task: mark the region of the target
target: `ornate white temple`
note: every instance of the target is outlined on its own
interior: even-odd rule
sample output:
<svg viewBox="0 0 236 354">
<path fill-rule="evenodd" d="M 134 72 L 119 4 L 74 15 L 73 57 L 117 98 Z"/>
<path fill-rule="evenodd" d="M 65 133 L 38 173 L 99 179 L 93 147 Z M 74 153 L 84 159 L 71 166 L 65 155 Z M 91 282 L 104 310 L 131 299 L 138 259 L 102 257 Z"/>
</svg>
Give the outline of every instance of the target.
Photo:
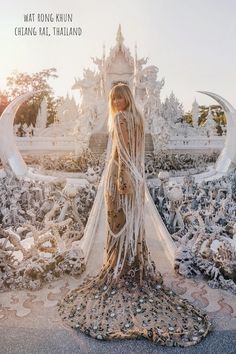
<svg viewBox="0 0 236 354">
<path fill-rule="evenodd" d="M 43 100 L 35 128 L 31 128 L 33 134 L 29 134 L 29 128 L 25 127 L 27 138 L 17 138 L 20 149 L 34 148 L 38 149 L 43 146 L 47 146 L 47 150 L 72 151 L 79 152 L 88 147 L 95 152 L 101 153 L 105 150 L 107 142 L 108 94 L 112 86 L 120 82 L 127 83 L 133 92 L 137 103 L 145 118 L 146 144 L 146 152 L 152 151 L 157 152 L 163 149 L 176 150 L 200 150 L 208 148 L 219 150 L 223 147 L 224 137 L 218 137 L 215 128 L 215 122 L 210 111 L 207 117 L 206 126 L 202 127 L 198 126 L 199 107 L 195 99 L 192 110 L 193 125 L 180 123 L 179 119 L 183 116 L 183 107 L 173 93 L 162 103 L 160 96 L 161 90 L 165 84 L 164 79 L 159 80 L 158 75 L 159 70 L 157 66 L 147 64 L 147 58 L 138 58 L 136 45 L 134 49 L 134 55 L 132 56 L 129 48 L 124 45 L 124 37 L 121 30 L 120 24 L 116 36 L 116 45 L 110 49 L 109 55 L 106 55 L 104 46 L 102 58 L 91 58 L 98 69 L 94 71 L 85 68 L 82 78 L 76 78 L 72 89 L 79 90 L 81 99 L 78 106 L 73 98 L 66 97 L 58 108 L 57 118 L 55 122 L 46 128 L 47 117 L 46 102 Z M 31 140 L 30 147 L 28 142 L 29 138 Z M 40 145 L 40 136 L 42 141 Z"/>
</svg>

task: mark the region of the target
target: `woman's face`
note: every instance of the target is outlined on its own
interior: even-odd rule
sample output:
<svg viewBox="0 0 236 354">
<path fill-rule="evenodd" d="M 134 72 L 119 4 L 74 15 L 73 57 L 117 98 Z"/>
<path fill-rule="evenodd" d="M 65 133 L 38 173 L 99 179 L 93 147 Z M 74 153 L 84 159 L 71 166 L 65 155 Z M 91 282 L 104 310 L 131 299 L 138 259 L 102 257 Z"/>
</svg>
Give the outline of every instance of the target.
<svg viewBox="0 0 236 354">
<path fill-rule="evenodd" d="M 115 96 L 112 101 L 113 107 L 114 107 L 116 111 L 123 111 L 127 108 L 127 104 L 125 98 L 121 96 Z"/>
</svg>

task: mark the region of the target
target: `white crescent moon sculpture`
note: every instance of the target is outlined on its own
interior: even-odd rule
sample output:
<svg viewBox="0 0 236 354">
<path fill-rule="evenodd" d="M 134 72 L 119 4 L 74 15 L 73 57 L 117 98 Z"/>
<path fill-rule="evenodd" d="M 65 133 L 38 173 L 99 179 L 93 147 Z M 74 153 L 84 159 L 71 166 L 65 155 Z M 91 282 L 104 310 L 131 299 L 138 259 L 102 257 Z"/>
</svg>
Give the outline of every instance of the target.
<svg viewBox="0 0 236 354">
<path fill-rule="evenodd" d="M 215 167 L 216 172 L 221 173 L 227 173 L 232 165 L 236 165 L 236 111 L 234 107 L 225 99 L 218 95 L 214 93 L 205 91 L 197 91 L 197 92 L 205 94 L 211 97 L 217 101 L 222 107 L 225 113 L 227 120 L 227 131 L 226 136 L 225 145 L 221 153 L 216 162 Z"/>
<path fill-rule="evenodd" d="M 14 121 L 16 113 L 19 108 L 22 104 L 36 93 L 35 90 L 34 92 L 30 92 L 23 94 L 16 98 L 6 107 L 1 116 L 0 121 L 0 157 L 4 166 L 9 166 L 14 174 L 17 176 L 22 176 L 27 174 L 27 166 L 22 157 L 16 144 L 16 139 L 13 130 Z"/>
</svg>

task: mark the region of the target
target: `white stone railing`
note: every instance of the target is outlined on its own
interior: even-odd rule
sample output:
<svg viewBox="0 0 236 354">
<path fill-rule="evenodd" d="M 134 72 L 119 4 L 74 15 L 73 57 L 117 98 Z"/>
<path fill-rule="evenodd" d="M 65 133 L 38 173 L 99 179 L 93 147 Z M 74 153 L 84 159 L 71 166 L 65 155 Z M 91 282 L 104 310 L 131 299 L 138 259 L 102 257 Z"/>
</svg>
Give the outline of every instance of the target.
<svg viewBox="0 0 236 354">
<path fill-rule="evenodd" d="M 76 146 L 76 142 L 74 138 L 72 137 L 46 137 L 40 136 L 42 137 L 16 137 L 16 140 L 18 148 L 22 151 L 38 151 L 42 150 L 47 151 L 74 151 Z"/>
<path fill-rule="evenodd" d="M 20 151 L 41 151 L 39 150 L 48 151 L 69 151 L 73 152 L 76 150 L 76 146 L 80 143 L 75 141 L 74 137 L 42 137 L 16 137 L 17 145 Z M 211 149 L 220 150 L 224 147 L 225 136 L 216 136 L 210 137 L 198 136 L 200 137 L 194 136 L 188 137 L 172 136 L 167 146 L 168 149 L 173 150 L 171 149 L 192 150 L 190 149 L 198 150 Z"/>
<path fill-rule="evenodd" d="M 215 149 L 220 150 L 223 148 L 225 140 L 225 136 L 216 136 L 210 137 L 198 136 L 200 137 L 194 136 L 189 137 L 171 136 L 170 141 L 167 145 L 168 150 L 169 149 L 177 149 L 175 148 L 182 149 Z"/>
</svg>

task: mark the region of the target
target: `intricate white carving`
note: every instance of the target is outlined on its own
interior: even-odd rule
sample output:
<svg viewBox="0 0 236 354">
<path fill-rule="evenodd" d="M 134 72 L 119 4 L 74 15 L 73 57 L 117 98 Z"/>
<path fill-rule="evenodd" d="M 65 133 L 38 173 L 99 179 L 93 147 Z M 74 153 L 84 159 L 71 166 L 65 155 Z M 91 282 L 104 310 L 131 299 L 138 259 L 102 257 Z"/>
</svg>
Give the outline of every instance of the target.
<svg viewBox="0 0 236 354">
<path fill-rule="evenodd" d="M 192 123 L 193 127 L 198 127 L 199 110 L 199 106 L 196 100 L 196 98 L 192 105 Z"/>
<path fill-rule="evenodd" d="M 224 111 L 227 118 L 227 125 L 228 127 L 227 132 L 224 149 L 222 150 L 221 154 L 218 159 L 216 165 L 216 171 L 219 172 L 226 173 L 230 169 L 232 165 L 236 166 L 236 141 L 235 137 L 236 127 L 236 111 L 234 107 L 225 99 L 218 95 L 214 93 L 203 91 L 199 91 L 215 99 L 222 107 Z"/>
<path fill-rule="evenodd" d="M 157 183 L 155 188 L 152 184 L 151 193 L 157 207 L 177 247 L 175 268 L 181 274 L 188 276 L 201 273 L 205 275 L 208 280 L 209 285 L 213 287 L 222 287 L 236 293 L 236 265 L 235 261 L 236 257 L 236 237 L 235 233 L 236 227 L 236 210 L 235 206 L 236 194 L 236 169 L 233 173 L 220 179 L 197 184 L 192 176 L 188 175 L 179 184 L 169 181 L 169 175 L 163 172 L 158 175 L 160 181 Z"/>
<path fill-rule="evenodd" d="M 17 147 L 16 142 L 15 136 L 13 130 L 13 126 L 15 115 L 21 104 L 31 97 L 35 93 L 31 92 L 22 95 L 16 98 L 7 106 L 2 114 L 0 121 L 0 129 L 1 133 L 0 146 L 0 157 L 4 167 L 6 170 L 11 169 L 15 175 L 25 175 L 27 171 L 27 167 Z"/>
<path fill-rule="evenodd" d="M 35 127 L 33 131 L 35 136 L 39 136 L 42 134 L 43 136 L 43 132 L 47 125 L 47 101 L 45 97 L 44 97 L 40 105 L 40 107 L 37 115 Z"/>
</svg>

